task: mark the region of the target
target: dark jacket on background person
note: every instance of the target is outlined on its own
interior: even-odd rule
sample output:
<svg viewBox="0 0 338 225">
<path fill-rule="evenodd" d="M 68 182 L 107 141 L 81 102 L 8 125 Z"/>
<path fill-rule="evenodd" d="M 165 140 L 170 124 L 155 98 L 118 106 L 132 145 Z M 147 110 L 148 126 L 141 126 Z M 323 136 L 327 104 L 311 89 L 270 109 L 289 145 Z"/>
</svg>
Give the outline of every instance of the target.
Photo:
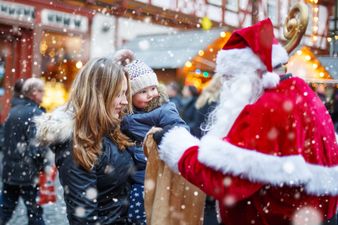
<svg viewBox="0 0 338 225">
<path fill-rule="evenodd" d="M 187 123 L 190 128 L 191 132 L 194 129 L 195 125 L 195 120 L 196 112 L 195 103 L 197 99 L 197 97 L 191 97 L 187 99 L 182 99 L 182 105 L 180 114 L 183 120 Z"/>
<path fill-rule="evenodd" d="M 12 108 L 18 105 L 25 104 L 25 98 L 23 97 L 17 96 L 19 97 L 15 96 L 11 99 L 11 108 Z"/>
<path fill-rule="evenodd" d="M 73 114 L 69 111 L 65 111 L 65 108 L 60 108 L 50 114 L 46 114 L 41 117 L 36 118 L 38 132 L 37 137 L 39 142 L 44 145 L 48 144 L 55 153 L 55 160 L 59 173 L 60 182 L 64 188 L 64 197 L 67 208 L 67 217 L 71 225 L 94 224 L 108 225 L 109 224 L 127 224 L 127 211 L 129 202 L 130 180 L 130 176 L 133 166 L 133 162 L 130 155 L 127 150 L 123 151 L 119 150 L 114 141 L 107 137 L 102 138 L 102 153 L 99 157 L 95 165 L 89 172 L 77 164 L 74 160 L 72 156 L 73 147 L 72 142 L 72 136 L 74 127 Z"/>
<path fill-rule="evenodd" d="M 4 153 L 3 162 L 3 182 L 12 185 L 30 185 L 35 184 L 39 171 L 43 169 L 44 161 L 44 157 L 48 149 L 39 146 L 34 143 L 36 128 L 32 118 L 40 115 L 44 112 L 37 103 L 27 98 L 23 98 L 21 102 L 10 110 L 9 116 L 4 125 L 4 146 L 3 155 Z"/>
<path fill-rule="evenodd" d="M 0 152 L 4 151 L 3 150 L 4 142 L 4 124 L 0 124 Z M 0 170 L 1 172 L 1 168 Z"/>
<path fill-rule="evenodd" d="M 123 118 L 121 125 L 121 130 L 134 141 L 136 142 L 136 145 L 128 148 L 134 160 L 136 168 L 135 175 L 133 176 L 133 180 L 135 183 L 142 184 L 144 183 L 145 172 L 146 166 L 146 159 L 143 150 L 142 143 L 148 131 L 153 127 L 159 127 L 163 128 L 167 126 L 183 126 L 189 129 L 185 122 L 181 119 L 174 103 L 170 102 L 165 102 L 160 106 L 148 112 L 143 111 L 135 109 L 133 114 L 128 115 Z"/>
<path fill-rule="evenodd" d="M 25 100 L 23 97 L 18 97 L 14 96 L 11 100 L 11 108 L 15 107 L 16 106 L 21 104 L 25 104 L 26 101 Z M 0 151 L 2 151 L 4 144 L 4 124 L 0 124 Z"/>
<path fill-rule="evenodd" d="M 181 96 L 177 95 L 173 97 L 169 97 L 169 101 L 174 103 L 179 113 L 181 111 L 182 105 Z"/>
<path fill-rule="evenodd" d="M 206 122 L 207 124 L 209 114 L 215 109 L 218 103 L 216 102 L 207 102 L 204 106 L 199 109 L 196 109 L 196 113 L 195 114 L 193 127 L 191 131 L 192 134 L 197 137 L 200 138 L 205 134 L 205 130 L 204 132 L 203 129 L 205 125 Z"/>
</svg>

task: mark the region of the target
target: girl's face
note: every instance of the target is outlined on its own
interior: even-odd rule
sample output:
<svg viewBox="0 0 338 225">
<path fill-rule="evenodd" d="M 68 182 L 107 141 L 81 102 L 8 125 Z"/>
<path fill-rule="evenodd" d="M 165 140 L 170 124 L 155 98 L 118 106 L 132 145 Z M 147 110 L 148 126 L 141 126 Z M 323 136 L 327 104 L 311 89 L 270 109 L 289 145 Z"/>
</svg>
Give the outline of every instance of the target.
<svg viewBox="0 0 338 225">
<path fill-rule="evenodd" d="M 114 105 L 114 114 L 113 112 L 114 117 L 118 119 L 120 116 L 120 114 L 123 109 L 127 104 L 128 106 L 128 102 L 126 94 L 128 86 L 127 83 L 127 79 L 124 75 L 121 86 L 122 86 L 119 94 L 115 97 L 113 107 Z"/>
<path fill-rule="evenodd" d="M 150 86 L 141 90 L 132 96 L 132 100 L 133 106 L 139 109 L 144 109 L 148 104 L 151 100 L 159 96 L 158 90 L 156 86 Z"/>
</svg>

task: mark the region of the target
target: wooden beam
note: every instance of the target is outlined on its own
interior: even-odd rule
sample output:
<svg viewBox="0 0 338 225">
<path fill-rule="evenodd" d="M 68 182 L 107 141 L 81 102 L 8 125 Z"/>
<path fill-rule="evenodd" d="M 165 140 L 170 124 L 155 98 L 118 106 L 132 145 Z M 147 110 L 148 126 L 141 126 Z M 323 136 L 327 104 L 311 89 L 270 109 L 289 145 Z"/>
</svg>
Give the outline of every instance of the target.
<svg viewBox="0 0 338 225">
<path fill-rule="evenodd" d="M 174 11 L 169 9 L 164 10 L 160 7 L 136 1 L 130 0 L 95 0 L 59 0 L 74 6 L 78 6 L 84 7 L 95 10 L 99 10 L 106 9 L 107 13 L 117 16 L 132 18 L 138 20 L 142 20 L 147 17 L 151 18 L 153 23 L 168 26 L 184 29 L 192 29 L 197 28 L 197 26 L 200 22 L 200 18 L 195 16 L 189 15 L 179 12 Z M 213 27 L 218 27 L 222 25 L 222 23 L 213 21 Z"/>
</svg>

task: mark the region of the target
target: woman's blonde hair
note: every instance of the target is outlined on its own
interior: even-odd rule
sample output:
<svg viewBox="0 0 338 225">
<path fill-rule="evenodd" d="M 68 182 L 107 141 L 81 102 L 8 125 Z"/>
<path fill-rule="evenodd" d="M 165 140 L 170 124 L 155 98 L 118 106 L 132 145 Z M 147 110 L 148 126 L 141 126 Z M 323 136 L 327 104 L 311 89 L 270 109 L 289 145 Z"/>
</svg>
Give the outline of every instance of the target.
<svg viewBox="0 0 338 225">
<path fill-rule="evenodd" d="M 126 78 L 128 87 L 126 95 L 127 95 L 128 105 L 124 111 L 128 113 L 131 109 L 131 100 L 129 79 L 128 74 L 124 71 L 123 67 L 111 58 L 102 57 L 89 61 L 81 70 L 73 82 L 72 89 L 68 106 L 74 113 L 74 122 L 73 145 L 73 154 L 75 161 L 87 170 L 92 169 L 102 150 L 102 140 L 103 136 L 107 136 L 116 143 L 119 149 L 122 150 L 131 145 L 131 141 L 120 131 L 120 120 L 114 117 L 114 100 L 120 93 L 124 77 Z"/>
</svg>

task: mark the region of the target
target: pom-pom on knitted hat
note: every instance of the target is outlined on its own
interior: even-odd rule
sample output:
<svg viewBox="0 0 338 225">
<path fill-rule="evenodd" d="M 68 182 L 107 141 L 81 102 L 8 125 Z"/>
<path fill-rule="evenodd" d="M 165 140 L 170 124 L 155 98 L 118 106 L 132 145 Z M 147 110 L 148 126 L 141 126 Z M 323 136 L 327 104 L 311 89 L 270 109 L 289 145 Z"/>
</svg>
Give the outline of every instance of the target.
<svg viewBox="0 0 338 225">
<path fill-rule="evenodd" d="M 126 71 L 129 75 L 132 92 L 132 95 L 136 94 L 136 93 L 144 88 L 151 86 L 156 86 L 158 85 L 158 81 L 157 77 L 155 73 L 150 67 L 140 60 L 135 59 L 134 53 L 131 50 L 127 49 L 121 49 L 115 53 L 113 59 L 118 63 L 124 66 L 124 67 Z"/>
<path fill-rule="evenodd" d="M 131 50 L 127 49 L 122 49 L 120 50 L 119 50 L 114 54 L 113 59 L 115 62 L 123 66 L 127 65 L 128 64 L 134 60 L 135 58 L 134 54 Z"/>
</svg>

